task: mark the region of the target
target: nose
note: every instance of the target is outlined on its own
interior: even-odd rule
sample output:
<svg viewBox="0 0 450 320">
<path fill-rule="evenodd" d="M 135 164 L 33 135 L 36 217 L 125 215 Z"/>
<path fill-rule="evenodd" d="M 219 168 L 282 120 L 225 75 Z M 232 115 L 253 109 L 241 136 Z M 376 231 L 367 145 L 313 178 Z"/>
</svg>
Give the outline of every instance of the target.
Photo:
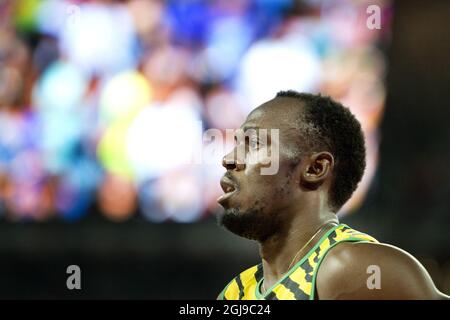
<svg viewBox="0 0 450 320">
<path fill-rule="evenodd" d="M 234 170 L 239 171 L 244 169 L 245 167 L 245 163 L 241 161 L 238 160 L 235 155 L 236 153 L 234 148 L 233 150 L 222 158 L 222 165 L 225 169 L 230 170 Z"/>
</svg>

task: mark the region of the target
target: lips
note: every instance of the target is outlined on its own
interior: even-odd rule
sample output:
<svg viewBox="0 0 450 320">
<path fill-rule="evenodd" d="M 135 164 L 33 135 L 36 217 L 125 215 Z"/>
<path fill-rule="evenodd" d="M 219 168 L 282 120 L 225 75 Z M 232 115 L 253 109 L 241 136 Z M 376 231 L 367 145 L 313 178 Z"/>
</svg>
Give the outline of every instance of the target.
<svg viewBox="0 0 450 320">
<path fill-rule="evenodd" d="M 217 200 L 218 204 L 222 204 L 237 191 L 237 188 L 235 184 L 230 179 L 225 176 L 220 180 L 220 184 L 224 192 L 224 194 L 220 196 Z"/>
</svg>

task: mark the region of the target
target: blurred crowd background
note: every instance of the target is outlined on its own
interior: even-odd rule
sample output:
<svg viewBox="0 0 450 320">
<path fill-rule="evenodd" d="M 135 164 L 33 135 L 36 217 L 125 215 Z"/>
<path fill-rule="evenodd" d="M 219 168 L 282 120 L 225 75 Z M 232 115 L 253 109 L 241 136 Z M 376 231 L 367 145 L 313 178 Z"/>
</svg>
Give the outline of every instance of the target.
<svg viewBox="0 0 450 320">
<path fill-rule="evenodd" d="M 220 165 L 221 155 L 201 154 L 202 164 L 185 161 L 212 142 L 197 133 L 212 128 L 221 130 L 238 128 L 252 109 L 275 96 L 278 90 L 292 89 L 309 92 L 322 92 L 339 100 L 352 109 L 364 125 L 369 152 L 369 163 L 365 178 L 353 200 L 353 208 L 361 202 L 376 169 L 378 141 L 377 129 L 384 105 L 385 91 L 384 85 L 385 61 L 382 50 L 389 40 L 391 8 L 379 1 L 380 14 L 379 29 L 369 29 L 366 24 L 368 3 L 351 1 L 292 1 L 288 0 L 184 1 L 88 1 L 24 0 L 1 2 L 0 51 L 1 78 L 0 97 L 0 210 L 6 220 L 15 221 L 31 220 L 40 221 L 56 218 L 73 221 L 92 214 L 91 206 L 108 219 L 120 222 L 138 214 L 153 222 L 167 221 L 192 222 L 207 216 L 217 208 L 215 200 L 221 192 L 218 182 L 224 170 Z"/>
<path fill-rule="evenodd" d="M 356 193 L 340 213 L 343 221 L 388 243 L 398 245 L 417 256 L 429 270 L 439 288 L 450 294 L 450 192 L 448 111 L 444 107 L 449 96 L 448 35 L 450 4 L 443 0 L 427 4 L 419 1 L 285 0 L 132 0 L 126 1 L 0 0 L 0 297 L 75 298 L 215 298 L 225 284 L 239 271 L 258 261 L 257 245 L 220 230 L 215 224 L 216 199 L 222 192 L 218 183 L 223 172 L 220 153 L 209 153 L 208 129 L 226 130 L 239 127 L 251 110 L 286 89 L 327 94 L 349 107 L 363 125 L 368 153 L 366 173 Z M 79 293 L 65 289 L 66 267 L 72 263 L 82 267 L 83 288 Z M 375 13 L 368 6 L 379 8 L 380 22 L 368 19 Z M 225 141 L 224 149 L 231 147 L 232 141 Z"/>
</svg>

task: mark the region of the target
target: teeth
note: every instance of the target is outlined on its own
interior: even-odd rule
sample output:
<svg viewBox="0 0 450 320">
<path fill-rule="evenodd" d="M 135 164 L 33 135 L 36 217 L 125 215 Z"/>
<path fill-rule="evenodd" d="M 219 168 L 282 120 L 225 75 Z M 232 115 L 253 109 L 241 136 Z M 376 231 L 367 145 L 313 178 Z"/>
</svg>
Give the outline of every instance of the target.
<svg viewBox="0 0 450 320">
<path fill-rule="evenodd" d="M 226 192 L 230 192 L 234 190 L 234 188 L 232 187 L 227 187 L 226 190 Z"/>
</svg>

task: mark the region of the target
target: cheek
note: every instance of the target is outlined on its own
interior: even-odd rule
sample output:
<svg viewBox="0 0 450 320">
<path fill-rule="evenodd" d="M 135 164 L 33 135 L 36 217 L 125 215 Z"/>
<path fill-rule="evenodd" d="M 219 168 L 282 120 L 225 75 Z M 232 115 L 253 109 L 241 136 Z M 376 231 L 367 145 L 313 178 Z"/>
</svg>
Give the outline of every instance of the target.
<svg viewBox="0 0 450 320">
<path fill-rule="evenodd" d="M 277 176 L 254 175 L 256 176 L 249 177 L 246 184 L 242 186 L 242 195 L 245 199 L 249 199 L 251 202 L 258 201 L 259 204 L 270 205 L 273 203 L 279 202 L 290 195 L 291 191 L 285 180 L 282 180 Z"/>
<path fill-rule="evenodd" d="M 267 166 L 264 161 L 268 160 L 264 158 L 257 155 L 257 153 L 252 153 L 254 154 L 249 154 L 246 159 L 246 162 L 244 174 L 249 177 L 252 177 L 263 176 L 261 173 L 261 169 Z"/>
<path fill-rule="evenodd" d="M 261 161 L 256 161 L 258 158 L 253 158 L 253 162 L 247 161 L 244 172 L 245 179 L 242 182 L 239 198 L 247 205 L 252 206 L 258 206 L 273 207 L 279 204 L 282 205 L 289 201 L 292 194 L 292 185 L 290 182 L 292 179 L 292 172 L 288 166 L 284 165 L 280 169 L 278 173 L 273 175 L 265 175 L 261 174 L 261 169 L 267 166 Z M 265 160 L 262 156 L 260 160 Z"/>
<path fill-rule="evenodd" d="M 261 169 L 269 167 L 273 161 L 280 161 L 277 159 L 275 160 L 271 155 L 266 148 L 263 148 L 259 150 L 247 153 L 245 161 L 246 165 L 246 174 L 255 173 L 261 174 Z"/>
<path fill-rule="evenodd" d="M 273 191 L 268 182 L 261 178 L 258 174 L 257 176 L 247 176 L 247 179 L 241 183 L 241 187 L 236 195 L 235 199 L 236 201 L 242 209 L 252 209 L 264 207 L 269 205 L 273 200 Z"/>
</svg>

